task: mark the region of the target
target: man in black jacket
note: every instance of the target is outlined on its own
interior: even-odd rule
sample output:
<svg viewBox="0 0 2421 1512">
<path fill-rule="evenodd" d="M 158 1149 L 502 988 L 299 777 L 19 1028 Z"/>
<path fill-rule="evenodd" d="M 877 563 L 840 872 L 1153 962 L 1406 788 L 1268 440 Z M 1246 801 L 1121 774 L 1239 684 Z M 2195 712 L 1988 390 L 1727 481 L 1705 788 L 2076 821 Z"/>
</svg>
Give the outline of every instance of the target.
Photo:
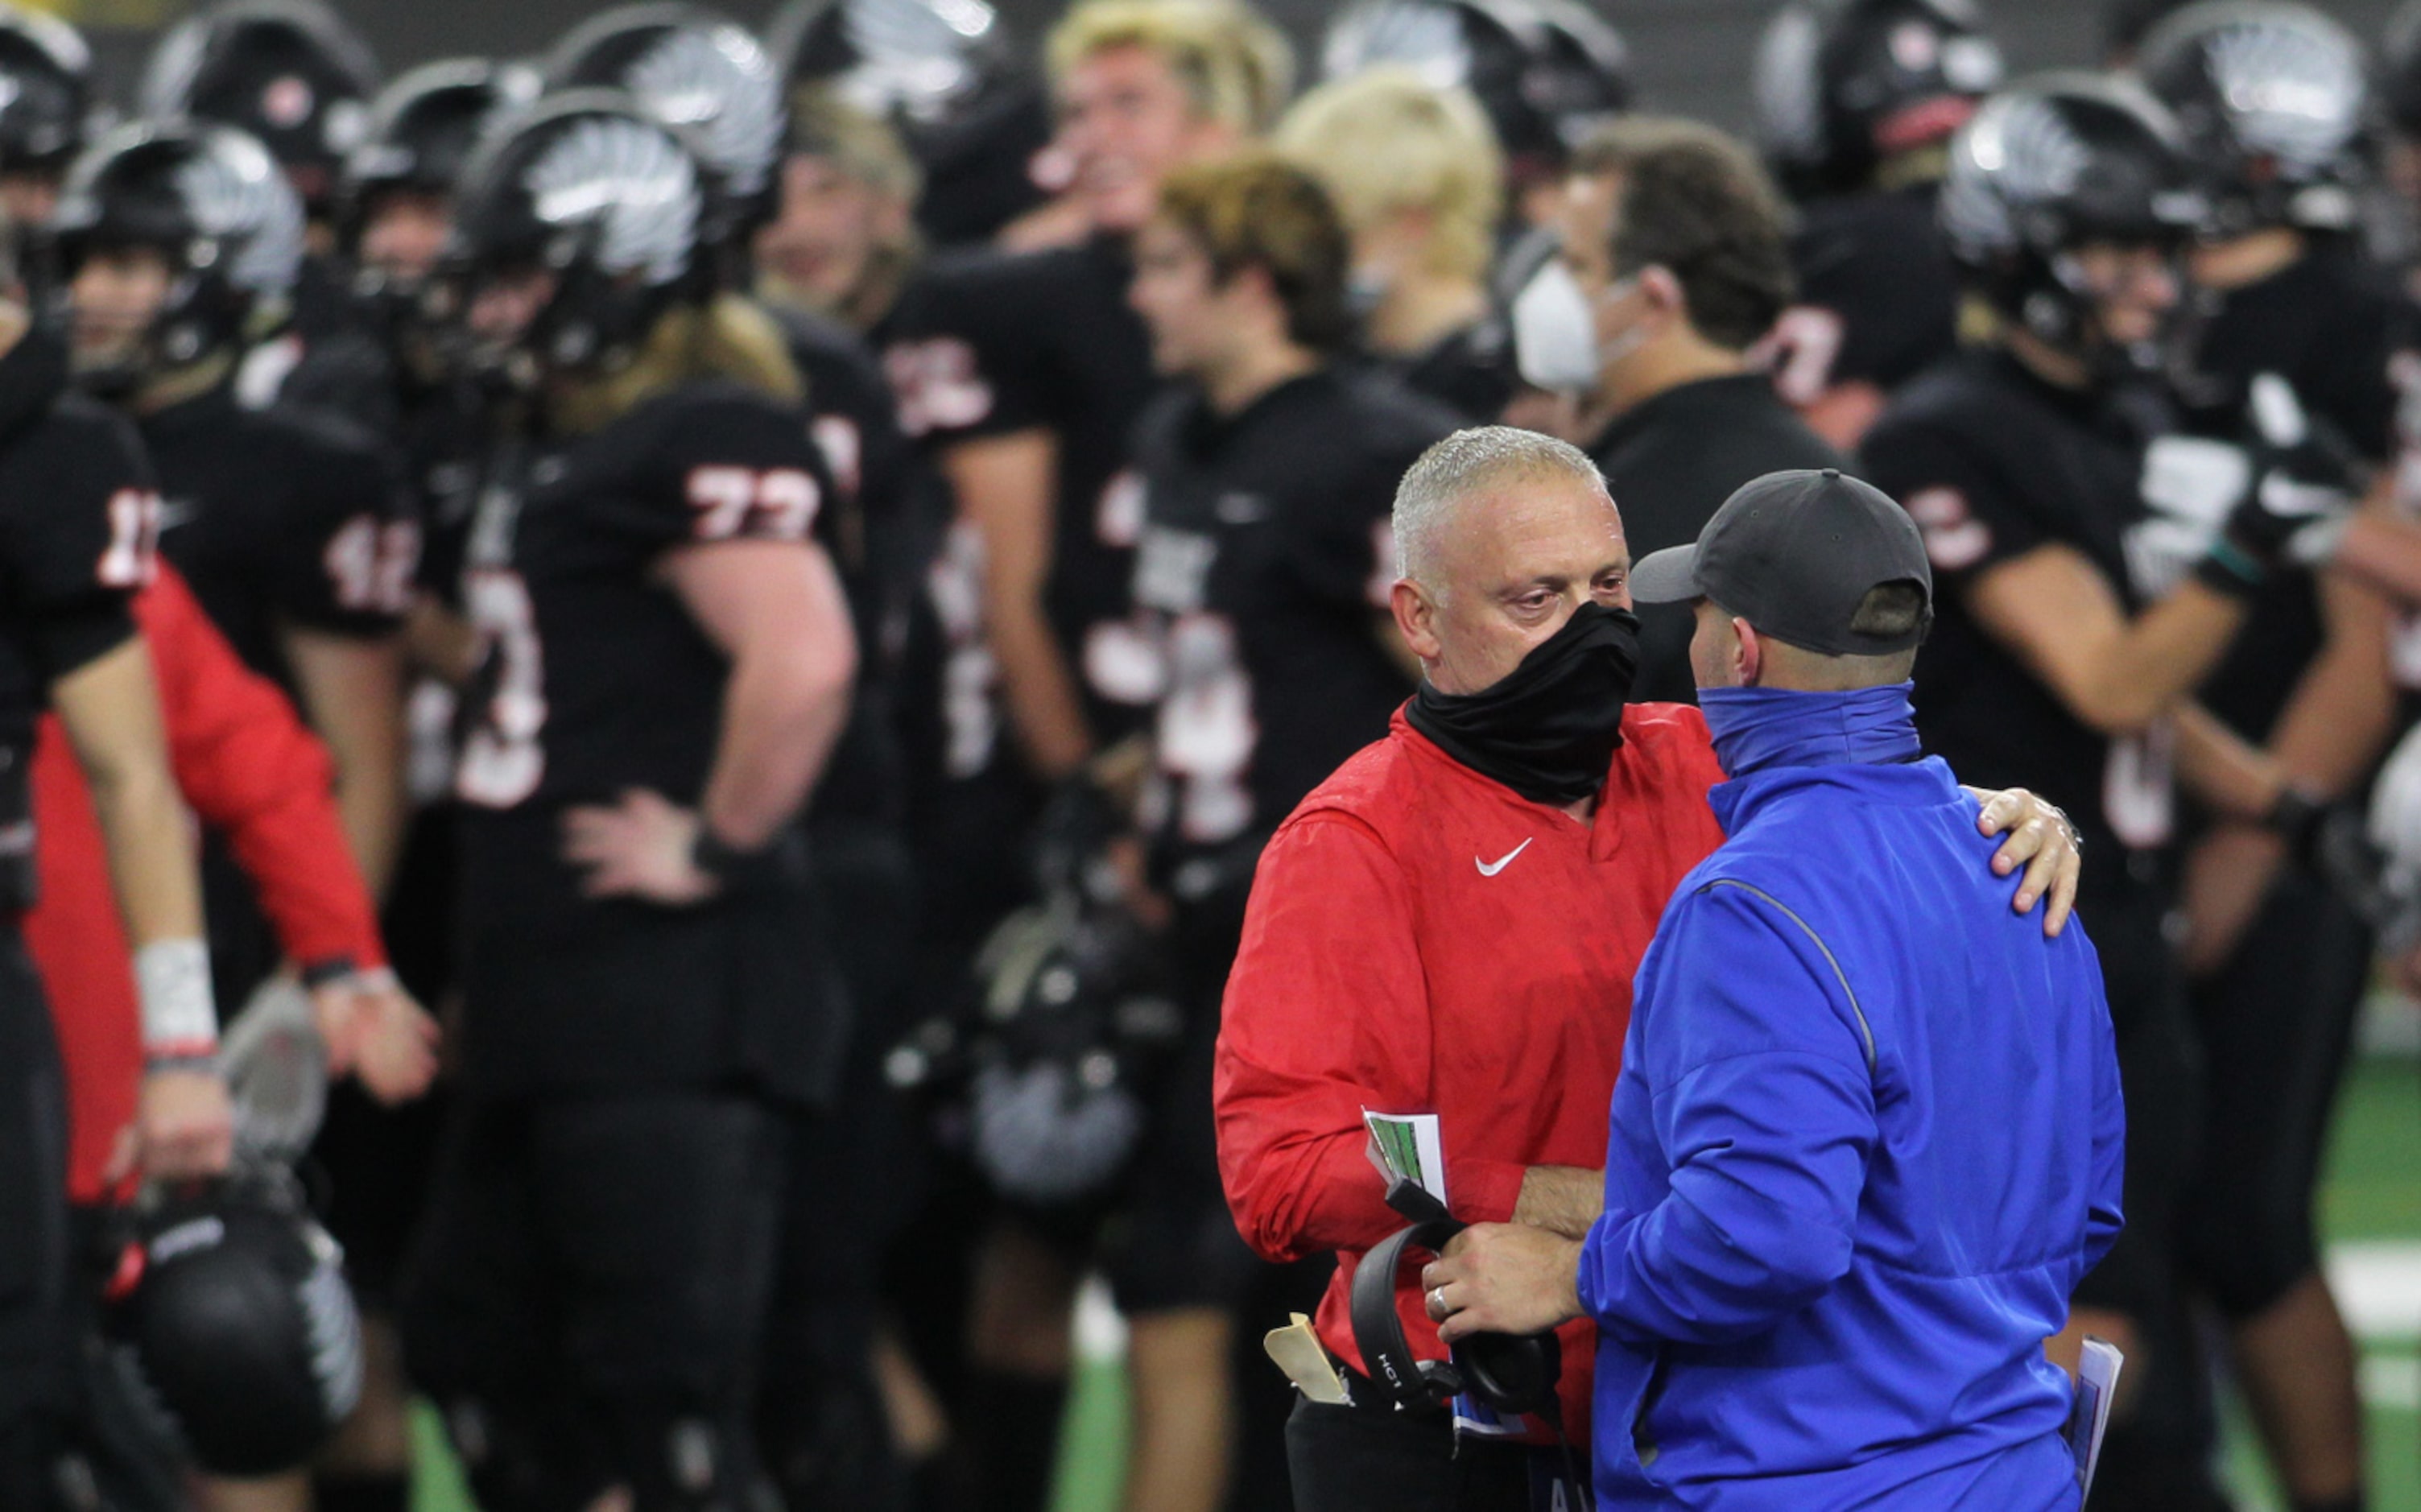
<svg viewBox="0 0 2421 1512">
<path fill-rule="evenodd" d="M 1581 444 L 1608 477 L 1634 554 L 1689 542 L 1737 487 L 1770 471 L 1843 466 L 1842 459 L 1801 422 L 1744 355 L 1791 299 L 1792 284 L 1782 201 L 1747 150 L 1723 133 L 1693 122 L 1639 117 L 1612 125 L 1575 154 L 1561 210 L 1562 253 L 1532 277 L 1514 304 L 1515 343 L 1524 381 L 1563 397 L 1568 410 L 1555 428 Z M 1689 615 L 1665 605 L 1643 611 L 1642 655 L 1635 696 L 1642 700 L 1694 702 Z"/>
</svg>

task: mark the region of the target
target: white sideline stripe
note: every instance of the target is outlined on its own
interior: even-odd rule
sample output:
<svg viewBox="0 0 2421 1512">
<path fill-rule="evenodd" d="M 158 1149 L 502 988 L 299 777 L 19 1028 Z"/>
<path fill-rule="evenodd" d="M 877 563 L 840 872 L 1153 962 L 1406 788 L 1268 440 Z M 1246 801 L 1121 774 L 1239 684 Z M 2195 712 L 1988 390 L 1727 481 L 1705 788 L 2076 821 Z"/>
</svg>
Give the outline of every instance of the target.
<svg viewBox="0 0 2421 1512">
<path fill-rule="evenodd" d="M 2421 1340 L 2421 1240 L 2345 1241 L 2329 1247 L 2325 1263 L 2330 1284 L 2351 1332 L 2367 1343 Z"/>
<path fill-rule="evenodd" d="M 1128 1330 L 1126 1322 L 1116 1307 L 1106 1282 L 1100 1275 L 1088 1273 L 1082 1283 L 1074 1304 L 1072 1331 L 1074 1350 L 1081 1363 L 1097 1364 L 1122 1362 L 1126 1351 Z"/>
<path fill-rule="evenodd" d="M 2421 1358 L 2406 1355 L 2372 1355 L 2363 1358 L 2360 1367 L 2360 1394 L 2365 1404 L 2373 1410 L 2421 1411 Z"/>
</svg>

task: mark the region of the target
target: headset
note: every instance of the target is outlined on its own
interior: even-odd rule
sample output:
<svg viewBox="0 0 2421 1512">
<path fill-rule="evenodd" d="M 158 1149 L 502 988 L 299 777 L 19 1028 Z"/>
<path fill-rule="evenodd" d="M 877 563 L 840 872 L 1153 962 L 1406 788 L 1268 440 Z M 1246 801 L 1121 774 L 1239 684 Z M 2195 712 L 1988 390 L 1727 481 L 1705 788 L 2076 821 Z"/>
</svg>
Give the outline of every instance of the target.
<svg viewBox="0 0 2421 1512">
<path fill-rule="evenodd" d="M 1411 1180 L 1398 1180 L 1387 1194 L 1389 1206 L 1414 1222 L 1372 1248 L 1357 1268 L 1350 1293 L 1350 1318 L 1356 1342 L 1374 1384 L 1388 1392 L 1398 1411 L 1426 1407 L 1466 1393 L 1504 1413 L 1538 1415 L 1562 1433 L 1556 1386 L 1561 1373 L 1561 1346 L 1554 1332 L 1525 1335 L 1484 1333 L 1470 1335 L 1453 1347 L 1450 1363 L 1416 1359 L 1396 1303 L 1396 1277 L 1407 1249 L 1441 1255 L 1446 1244 L 1468 1225 L 1452 1218 L 1435 1197 Z"/>
</svg>

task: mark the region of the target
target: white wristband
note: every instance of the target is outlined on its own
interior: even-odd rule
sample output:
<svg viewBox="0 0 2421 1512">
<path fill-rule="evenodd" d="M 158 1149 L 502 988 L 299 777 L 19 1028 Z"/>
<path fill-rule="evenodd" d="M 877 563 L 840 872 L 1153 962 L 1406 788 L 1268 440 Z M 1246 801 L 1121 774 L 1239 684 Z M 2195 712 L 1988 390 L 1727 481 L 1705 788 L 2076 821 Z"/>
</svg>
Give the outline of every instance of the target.
<svg viewBox="0 0 2421 1512">
<path fill-rule="evenodd" d="M 148 1059 L 207 1057 L 216 1051 L 218 1034 L 207 944 L 195 938 L 156 941 L 136 950 L 133 959 L 145 1052 Z"/>
</svg>

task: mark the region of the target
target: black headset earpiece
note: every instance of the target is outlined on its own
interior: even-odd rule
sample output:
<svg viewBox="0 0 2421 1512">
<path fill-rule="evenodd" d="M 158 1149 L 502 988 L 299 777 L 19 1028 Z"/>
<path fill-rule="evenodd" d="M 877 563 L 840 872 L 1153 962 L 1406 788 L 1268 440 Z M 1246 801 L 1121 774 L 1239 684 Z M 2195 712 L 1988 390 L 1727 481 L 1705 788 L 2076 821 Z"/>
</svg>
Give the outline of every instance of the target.
<svg viewBox="0 0 2421 1512">
<path fill-rule="evenodd" d="M 1373 1382 L 1388 1392 L 1398 1409 L 1427 1407 L 1466 1391 L 1503 1413 L 1536 1415 L 1560 1425 L 1556 1385 L 1560 1376 L 1560 1343 L 1554 1333 L 1529 1335 L 1474 1334 L 1452 1348 L 1452 1364 L 1416 1359 L 1396 1304 L 1396 1277 L 1407 1249 L 1437 1254 L 1466 1225 L 1447 1218 L 1420 1223 L 1398 1231 L 1366 1255 L 1355 1271 L 1349 1300 L 1349 1315 L 1357 1344 Z"/>
</svg>

